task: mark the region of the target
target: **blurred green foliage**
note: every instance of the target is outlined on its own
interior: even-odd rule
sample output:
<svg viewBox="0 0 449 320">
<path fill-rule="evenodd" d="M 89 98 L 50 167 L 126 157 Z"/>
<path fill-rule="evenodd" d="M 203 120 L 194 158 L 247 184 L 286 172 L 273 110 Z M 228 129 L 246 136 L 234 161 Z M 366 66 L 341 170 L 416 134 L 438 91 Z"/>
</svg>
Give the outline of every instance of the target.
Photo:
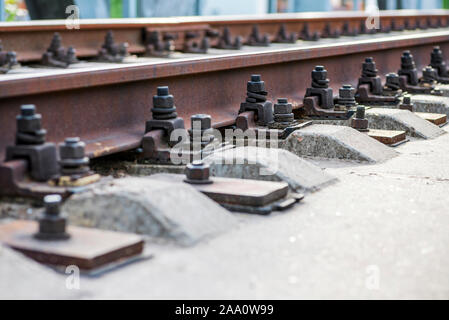
<svg viewBox="0 0 449 320">
<path fill-rule="evenodd" d="M 110 0 L 110 17 L 113 18 L 121 18 L 123 15 L 123 7 L 122 0 Z"/>
<path fill-rule="evenodd" d="M 6 21 L 14 21 L 17 15 L 18 7 L 18 0 L 5 0 L 4 3 L 5 3 L 5 7 Z"/>
<path fill-rule="evenodd" d="M 445 9 L 449 9 L 449 0 L 443 0 L 443 8 Z"/>
</svg>

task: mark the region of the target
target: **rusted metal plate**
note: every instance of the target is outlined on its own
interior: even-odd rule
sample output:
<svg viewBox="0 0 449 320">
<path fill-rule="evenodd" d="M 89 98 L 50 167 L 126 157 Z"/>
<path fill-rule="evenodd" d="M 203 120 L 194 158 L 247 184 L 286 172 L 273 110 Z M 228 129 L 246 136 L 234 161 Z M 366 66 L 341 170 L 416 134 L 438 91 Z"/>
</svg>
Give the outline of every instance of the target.
<svg viewBox="0 0 449 320">
<path fill-rule="evenodd" d="M 1 188 L 0 193 L 4 196 L 11 196 L 28 197 L 41 198 L 49 194 L 58 194 L 65 198 L 69 196 L 72 192 L 67 188 L 53 186 L 46 182 L 37 182 L 32 180 L 27 176 L 27 172 L 29 169 L 29 165 L 27 161 L 22 159 L 0 163 L 0 184 Z"/>
<path fill-rule="evenodd" d="M 418 69 L 428 65 L 433 46 L 438 43 L 444 52 L 449 52 L 449 31 L 435 31 L 422 34 L 411 34 L 358 41 L 353 40 L 335 43 L 331 45 L 300 46 L 286 45 L 278 49 L 269 48 L 264 51 L 196 57 L 176 60 L 161 59 L 159 63 L 149 62 L 128 66 L 114 65 L 107 68 L 77 69 L 55 75 L 32 76 L 8 81 L 0 79 L 0 158 L 3 158 L 5 147 L 14 143 L 15 119 L 21 104 L 34 103 L 43 117 L 43 125 L 48 131 L 48 141 L 62 142 L 65 137 L 78 136 L 87 144 L 86 150 L 91 158 L 139 147 L 144 134 L 146 121 L 150 119 L 151 99 L 159 85 L 169 85 L 174 96 L 179 115 L 188 120 L 192 114 L 204 113 L 211 114 L 214 128 L 234 124 L 240 104 L 245 98 L 247 78 L 252 74 L 261 74 L 267 85 L 268 98 L 273 101 L 279 97 L 286 97 L 295 105 L 301 105 L 305 90 L 310 85 L 309 77 L 297 76 L 309 72 L 317 65 L 325 65 L 335 93 L 343 84 L 350 83 L 354 86 L 361 72 L 361 64 L 367 55 L 373 56 L 381 75 L 398 70 L 402 51 L 406 49 L 412 50 Z"/>
<path fill-rule="evenodd" d="M 286 196 L 288 192 L 288 184 L 281 182 L 271 182 L 237 179 L 229 180 L 226 178 L 212 178 L 214 183 L 209 185 L 199 185 L 194 187 L 217 202 L 246 205 L 259 206 L 263 206 L 275 201 L 279 200 Z"/>
<path fill-rule="evenodd" d="M 0 241 L 6 245 L 21 252 L 27 256 L 41 263 L 58 266 L 66 266 L 73 265 L 77 266 L 82 270 L 92 270 L 120 260 L 132 257 L 141 254 L 143 250 L 144 242 L 141 236 L 129 234 L 77 227 L 68 227 L 68 232 L 71 236 L 69 240 L 53 241 L 36 240 L 32 235 L 38 231 L 38 223 L 31 221 L 16 221 L 11 223 L 0 225 Z"/>
<path fill-rule="evenodd" d="M 236 179 L 231 178 L 211 177 L 213 183 L 209 184 L 191 184 L 192 187 L 203 193 L 216 202 L 223 204 L 233 204 L 237 205 L 261 207 L 280 200 L 286 196 L 288 192 L 288 184 L 284 182 L 278 182 Z M 150 177 L 154 179 L 173 182 L 184 183 L 185 175 L 169 174 L 157 174 Z"/>
<path fill-rule="evenodd" d="M 445 124 L 447 121 L 447 117 L 445 114 L 429 113 L 415 112 L 415 114 L 423 119 L 428 121 L 434 124 L 439 126 Z"/>
<path fill-rule="evenodd" d="M 396 145 L 402 142 L 406 142 L 406 132 L 404 131 L 386 130 L 368 129 L 370 130 L 366 132 L 366 134 L 382 143 L 386 144 L 387 145 Z"/>
</svg>

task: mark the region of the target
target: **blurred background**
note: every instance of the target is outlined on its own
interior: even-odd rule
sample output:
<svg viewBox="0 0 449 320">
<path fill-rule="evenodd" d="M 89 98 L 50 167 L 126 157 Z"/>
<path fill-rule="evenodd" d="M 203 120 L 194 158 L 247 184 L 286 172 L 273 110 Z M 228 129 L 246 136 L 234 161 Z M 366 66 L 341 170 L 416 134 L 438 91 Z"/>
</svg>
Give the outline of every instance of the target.
<svg viewBox="0 0 449 320">
<path fill-rule="evenodd" d="M 41 19 L 63 19 L 67 17 L 66 8 L 71 5 L 78 5 L 80 13 L 80 18 L 112 18 L 159 17 L 205 15 L 218 15 L 253 14 L 294 12 L 345 10 L 364 10 L 367 6 L 377 5 L 380 10 L 405 9 L 430 9 L 449 8 L 449 0 L 0 0 L 0 21 L 17 21 Z"/>
</svg>

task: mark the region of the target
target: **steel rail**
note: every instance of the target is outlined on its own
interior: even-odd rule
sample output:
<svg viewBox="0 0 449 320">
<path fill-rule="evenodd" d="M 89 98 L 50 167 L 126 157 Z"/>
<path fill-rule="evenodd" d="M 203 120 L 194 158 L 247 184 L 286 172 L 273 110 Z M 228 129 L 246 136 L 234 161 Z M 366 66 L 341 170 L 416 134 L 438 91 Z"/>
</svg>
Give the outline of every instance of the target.
<svg viewBox="0 0 449 320">
<path fill-rule="evenodd" d="M 66 46 L 70 45 L 76 48 L 78 57 L 87 58 L 96 56 L 108 30 L 113 30 L 117 42 L 129 42 L 129 52 L 136 54 L 141 54 L 145 52 L 144 38 L 147 31 L 158 31 L 176 36 L 175 45 L 178 50 L 183 47 L 185 32 L 194 31 L 203 36 L 207 30 L 213 30 L 222 31 L 224 27 L 228 27 L 232 35 L 247 37 L 250 33 L 253 25 L 258 25 L 261 33 L 269 33 L 272 39 L 278 31 L 281 23 L 285 24 L 288 31 L 299 33 L 307 22 L 311 32 L 321 32 L 328 23 L 332 30 L 341 30 L 345 22 L 352 29 L 360 29 L 360 25 L 369 17 L 365 12 L 333 12 L 331 13 L 311 13 L 277 14 L 246 16 L 211 17 L 144 18 L 132 19 L 108 19 L 80 20 L 80 29 L 67 29 L 65 20 L 53 20 L 37 22 L 30 22 L 0 23 L 0 38 L 5 50 L 17 52 L 19 62 L 28 62 L 40 60 L 50 42 L 55 31 L 60 33 Z M 449 10 L 430 10 L 426 11 L 406 10 L 399 11 L 382 11 L 380 18 L 381 26 L 390 27 L 393 20 L 397 28 L 404 27 L 406 20 L 412 28 L 418 24 L 422 26 L 431 23 L 439 23 L 445 26 L 449 24 Z"/>
<path fill-rule="evenodd" d="M 261 74 L 267 85 L 270 99 L 287 96 L 297 107 L 301 103 L 305 90 L 310 84 L 310 73 L 315 65 L 324 65 L 329 72 L 332 87 L 336 90 L 345 82 L 354 85 L 361 72 L 361 63 L 366 56 L 374 57 L 381 75 L 399 69 L 401 52 L 407 49 L 413 52 L 418 69 L 429 64 L 431 50 L 436 44 L 449 53 L 449 29 L 415 34 L 391 35 L 380 38 L 355 39 L 342 42 L 304 46 L 291 45 L 281 49 L 267 48 L 262 51 L 200 56 L 172 61 L 163 59 L 158 62 L 144 62 L 131 65 L 115 65 L 104 68 L 88 68 L 77 70 L 68 70 L 56 75 L 33 75 L 12 80 L 0 80 L 0 156 L 3 157 L 6 146 L 14 143 L 15 119 L 21 104 L 34 103 L 43 117 L 43 123 L 48 132 L 48 141 L 60 142 L 67 136 L 80 136 L 87 144 L 87 152 L 91 158 L 139 147 L 145 126 L 145 121 L 151 118 L 152 97 L 159 85 L 169 85 L 180 115 L 188 122 L 190 115 L 198 113 L 211 113 L 214 126 L 219 127 L 233 124 L 240 104 L 245 98 L 246 82 L 253 73 Z"/>
</svg>

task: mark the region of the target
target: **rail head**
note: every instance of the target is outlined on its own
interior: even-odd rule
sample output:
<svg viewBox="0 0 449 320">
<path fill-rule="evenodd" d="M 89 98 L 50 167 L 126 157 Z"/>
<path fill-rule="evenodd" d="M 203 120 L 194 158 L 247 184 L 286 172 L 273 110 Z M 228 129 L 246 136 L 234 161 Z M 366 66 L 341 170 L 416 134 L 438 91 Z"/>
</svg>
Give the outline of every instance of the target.
<svg viewBox="0 0 449 320">
<path fill-rule="evenodd" d="M 256 52 L 229 53 L 217 55 L 200 56 L 177 59 L 154 59 L 150 62 L 140 62 L 125 64 L 118 64 L 94 66 L 80 68 L 57 70 L 43 74 L 39 73 L 23 74 L 16 75 L 12 74 L 3 75 L 0 79 L 0 99 L 25 96 L 42 93 L 68 90 L 149 80 L 162 79 L 181 76 L 190 76 L 201 73 L 223 71 L 297 61 L 309 60 L 356 53 L 371 52 L 399 48 L 405 48 L 436 43 L 448 42 L 449 29 L 442 30 L 416 34 L 392 35 L 382 38 L 372 38 L 360 40 L 350 40 L 342 42 L 330 43 L 289 48 L 269 48 Z"/>
</svg>

